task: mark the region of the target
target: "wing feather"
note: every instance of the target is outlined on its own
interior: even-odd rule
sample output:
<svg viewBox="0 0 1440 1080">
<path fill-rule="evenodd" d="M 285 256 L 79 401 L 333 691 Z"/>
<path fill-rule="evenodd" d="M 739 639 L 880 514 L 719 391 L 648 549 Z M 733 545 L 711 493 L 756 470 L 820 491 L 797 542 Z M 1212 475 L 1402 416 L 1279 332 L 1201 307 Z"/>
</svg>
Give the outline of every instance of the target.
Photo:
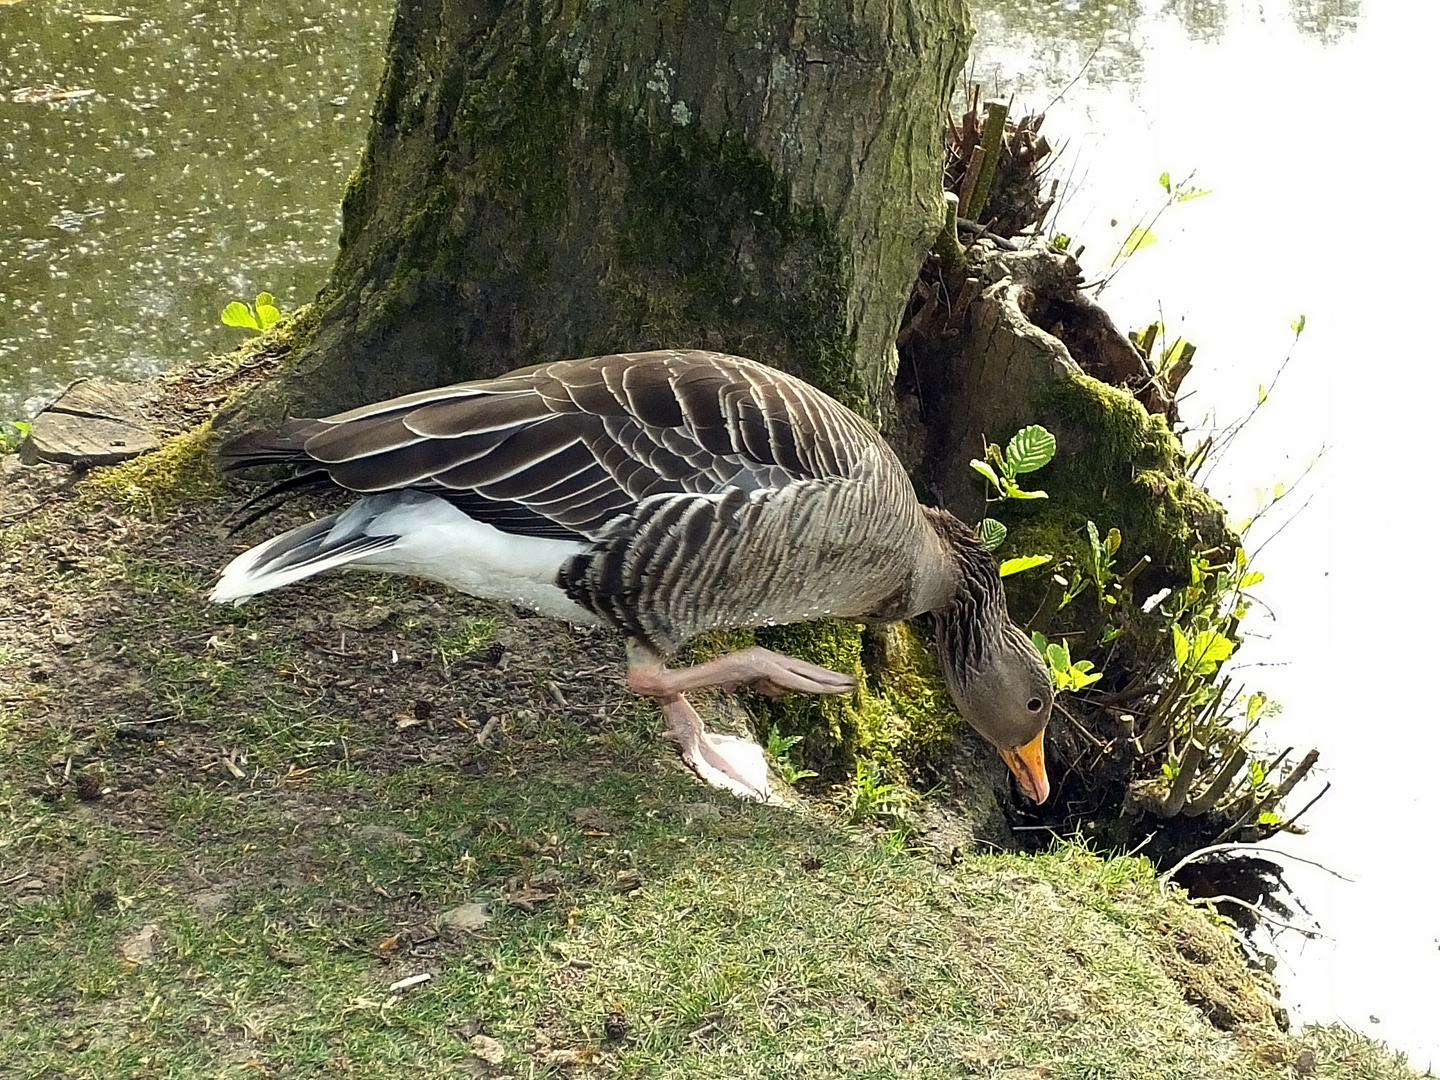
<svg viewBox="0 0 1440 1080">
<path fill-rule="evenodd" d="M 884 446 L 870 425 L 805 383 L 747 360 L 704 351 L 612 355 L 538 366 L 499 377 L 414 394 L 242 440 L 222 451 L 231 467 L 284 460 L 326 474 L 339 486 L 366 493 L 414 486 L 445 497 L 479 520 L 532 535 L 599 537 L 616 517 L 637 514 L 644 500 L 666 495 L 774 492 L 796 483 L 850 478 L 869 447 Z M 702 525 L 716 516 L 681 499 L 691 510 L 656 533 L 667 552 L 700 551 Z M 645 558 L 653 566 L 654 545 Z"/>
</svg>

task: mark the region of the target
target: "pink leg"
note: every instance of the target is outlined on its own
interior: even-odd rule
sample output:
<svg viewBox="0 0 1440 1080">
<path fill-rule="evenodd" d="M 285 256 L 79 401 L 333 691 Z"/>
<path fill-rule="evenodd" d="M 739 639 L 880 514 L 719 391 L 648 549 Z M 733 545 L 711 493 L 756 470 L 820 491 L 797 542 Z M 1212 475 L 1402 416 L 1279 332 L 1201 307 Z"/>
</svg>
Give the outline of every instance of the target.
<svg viewBox="0 0 1440 1080">
<path fill-rule="evenodd" d="M 628 684 L 634 693 L 655 698 L 667 721 L 666 735 L 678 744 L 685 762 L 706 782 L 744 797 L 766 802 L 775 801 L 768 784 L 766 766 L 761 748 L 751 740 L 710 733 L 683 694 L 689 690 L 713 686 L 730 689 L 747 685 L 774 697 L 792 690 L 814 693 L 835 694 L 849 692 L 857 686 L 855 678 L 756 646 L 706 663 L 675 670 L 664 668 L 663 657 L 632 641 L 629 650 Z"/>
<path fill-rule="evenodd" d="M 760 747 L 751 740 L 709 733 L 698 715 L 682 694 L 658 698 L 658 703 L 667 721 L 666 736 L 677 742 L 683 759 L 698 776 L 713 786 L 728 790 L 741 797 L 764 802 L 777 802 L 769 787 L 766 764 Z"/>
<path fill-rule="evenodd" d="M 628 682 L 634 693 L 660 698 L 703 687 L 716 686 L 731 689 L 746 685 L 772 696 L 778 696 L 792 690 L 824 694 L 846 693 L 855 689 L 857 680 L 850 676 L 759 647 L 752 647 L 709 662 L 682 669 L 666 669 L 658 659 L 639 649 L 631 649 Z"/>
</svg>

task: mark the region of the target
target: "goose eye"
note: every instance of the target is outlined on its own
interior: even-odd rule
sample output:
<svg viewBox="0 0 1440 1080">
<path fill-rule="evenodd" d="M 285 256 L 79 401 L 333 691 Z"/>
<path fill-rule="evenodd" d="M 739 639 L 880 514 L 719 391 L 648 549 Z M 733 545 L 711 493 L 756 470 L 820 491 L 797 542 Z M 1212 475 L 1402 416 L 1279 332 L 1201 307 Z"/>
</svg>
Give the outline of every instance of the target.
<svg viewBox="0 0 1440 1080">
<path fill-rule="evenodd" d="M 1039 697 L 1033 697 L 1027 703 L 1027 709 L 1033 713 L 1038 712 L 1043 708 L 1043 703 Z"/>
</svg>

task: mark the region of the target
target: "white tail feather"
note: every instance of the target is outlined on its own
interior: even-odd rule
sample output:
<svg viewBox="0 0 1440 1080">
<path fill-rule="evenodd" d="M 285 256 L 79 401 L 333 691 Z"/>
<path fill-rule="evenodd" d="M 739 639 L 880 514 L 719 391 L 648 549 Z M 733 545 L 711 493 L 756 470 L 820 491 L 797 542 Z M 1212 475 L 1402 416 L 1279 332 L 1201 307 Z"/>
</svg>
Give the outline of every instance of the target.
<svg viewBox="0 0 1440 1080">
<path fill-rule="evenodd" d="M 587 543 L 528 537 L 507 533 L 471 518 L 446 500 L 409 489 L 365 497 L 342 513 L 290 530 L 243 553 L 226 566 L 209 599 L 218 603 L 241 603 L 250 597 L 337 568 L 367 569 L 417 576 L 437 581 L 472 595 L 521 604 L 553 617 L 594 624 L 598 617 L 567 597 L 555 582 L 562 562 L 589 547 Z"/>
</svg>

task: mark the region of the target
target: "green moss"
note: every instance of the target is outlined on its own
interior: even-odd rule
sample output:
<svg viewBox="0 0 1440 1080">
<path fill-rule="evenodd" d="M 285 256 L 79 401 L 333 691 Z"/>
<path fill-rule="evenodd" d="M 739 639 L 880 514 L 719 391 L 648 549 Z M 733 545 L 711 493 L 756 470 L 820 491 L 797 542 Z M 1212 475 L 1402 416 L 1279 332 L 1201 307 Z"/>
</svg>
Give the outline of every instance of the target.
<svg viewBox="0 0 1440 1080">
<path fill-rule="evenodd" d="M 369 188 L 373 158 L 371 147 L 367 144 L 359 161 L 348 177 L 341 201 L 341 227 L 340 246 L 342 250 L 351 247 L 356 241 L 365 221 L 364 204 L 369 195 Z"/>
<path fill-rule="evenodd" d="M 404 238 L 394 276 L 416 267 L 429 279 L 463 280 L 515 295 L 526 305 L 552 288 L 565 288 L 579 267 L 595 259 L 594 299 L 611 325 L 604 340 L 581 344 L 581 348 L 704 347 L 757 356 L 791 371 L 862 411 L 875 412 L 857 373 L 846 314 L 850 259 L 821 208 L 792 205 L 784 177 L 740 139 L 664 122 L 611 87 L 581 93 L 562 61 L 543 49 L 487 79 L 471 81 L 448 133 L 454 159 L 464 160 L 467 191 L 456 193 L 437 176 L 431 194 L 401 227 Z M 550 324 L 520 321 L 525 352 L 553 358 Z M 510 235 L 512 241 L 478 255 L 474 237 Z M 593 162 L 614 161 L 615 178 L 596 177 Z"/>
<path fill-rule="evenodd" d="M 853 623 L 828 620 L 812 623 L 755 630 L 755 640 L 759 645 L 851 675 L 859 680 L 859 688 L 851 694 L 830 696 L 793 694 L 777 699 L 755 698 L 751 706 L 761 732 L 776 726 L 783 734 L 804 736 L 807 762 L 813 769 L 834 764 L 846 769 L 858 757 L 894 766 L 910 765 L 945 746 L 960 718 L 952 705 L 932 650 L 908 623 L 871 627 Z"/>
<path fill-rule="evenodd" d="M 291 416 L 290 400 L 282 382 L 266 370 L 278 361 L 278 371 L 289 369 L 302 357 L 319 329 L 323 313 L 336 294 L 329 288 L 320 297 L 283 318 L 263 334 L 251 338 L 223 358 L 223 363 L 238 376 L 239 391 L 220 408 L 210 422 L 214 442 L 221 443 L 238 434 L 276 426 Z"/>
<path fill-rule="evenodd" d="M 716 630 L 703 633 L 690 640 L 679 655 L 678 662 L 688 665 L 703 663 L 752 646 L 756 644 L 755 631 L 749 627 L 732 630 Z"/>
<path fill-rule="evenodd" d="M 1056 381 L 1036 407 L 1037 421 L 1055 433 L 1060 452 L 1039 478 L 1049 499 L 1007 504 L 1002 515 L 1011 530 L 1000 555 L 1053 554 L 1057 561 L 1088 558 L 1087 521 L 1093 521 L 1102 533 L 1114 526 L 1123 538 L 1116 565 L 1126 570 L 1146 554 L 1154 561 L 1146 583 L 1156 587 L 1171 583 L 1188 572 L 1190 550 L 1232 544 L 1221 505 L 1184 475 L 1181 445 L 1162 417 L 1149 414 L 1126 392 L 1084 375 Z M 1008 579 L 1005 586 L 1016 618 L 1025 619 L 1039 607 L 1050 575 L 1042 571 Z"/>
<path fill-rule="evenodd" d="M 209 453 L 213 440 L 210 423 L 206 423 L 165 440 L 159 449 L 115 466 L 93 470 L 76 488 L 83 493 L 94 493 L 120 505 L 132 513 L 147 512 L 158 520 L 179 504 L 218 496 L 223 485 Z"/>
</svg>

